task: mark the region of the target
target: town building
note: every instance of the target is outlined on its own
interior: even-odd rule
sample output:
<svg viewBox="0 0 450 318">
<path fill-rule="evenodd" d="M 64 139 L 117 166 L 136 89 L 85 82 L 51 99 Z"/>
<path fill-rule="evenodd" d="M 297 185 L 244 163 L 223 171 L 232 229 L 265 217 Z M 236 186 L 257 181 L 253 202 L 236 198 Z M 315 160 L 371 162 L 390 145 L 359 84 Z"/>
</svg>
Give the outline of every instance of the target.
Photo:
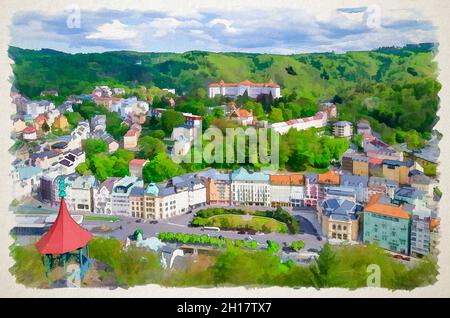
<svg viewBox="0 0 450 318">
<path fill-rule="evenodd" d="M 333 124 L 333 135 L 338 138 L 346 138 L 350 139 L 353 135 L 353 128 L 352 123 L 351 123 L 347 121 L 339 121 Z"/>
<path fill-rule="evenodd" d="M 313 173 L 307 173 L 304 175 L 305 181 L 305 185 L 304 206 L 309 207 L 316 207 L 319 193 L 318 175 Z"/>
<path fill-rule="evenodd" d="M 322 128 L 326 126 L 328 122 L 328 117 L 327 113 L 323 111 L 320 111 L 313 116 L 302 118 L 294 119 L 287 121 L 274 123 L 270 125 L 270 128 L 274 130 L 283 135 L 287 133 L 290 129 L 294 129 L 298 131 L 305 130 L 311 128 Z"/>
<path fill-rule="evenodd" d="M 394 198 L 394 194 L 399 185 L 397 182 L 383 178 L 373 176 L 369 178 L 368 187 L 368 196 L 371 197 L 374 195 L 378 193 L 385 194 L 388 196 L 392 199 Z"/>
<path fill-rule="evenodd" d="M 359 120 L 357 124 L 357 134 L 361 134 L 363 135 L 367 134 L 368 135 L 372 135 L 372 130 L 370 124 L 368 120 Z"/>
<path fill-rule="evenodd" d="M 324 200 L 336 199 L 343 200 L 351 201 L 356 203 L 356 189 L 352 187 L 344 186 L 330 186 L 332 187 L 327 187 L 323 197 L 324 198 L 319 201 L 321 202 Z"/>
<path fill-rule="evenodd" d="M 93 194 L 94 190 L 97 186 L 97 179 L 93 176 L 79 176 L 75 174 L 72 174 L 64 178 L 66 186 L 66 202 L 68 206 L 72 211 L 79 212 L 94 212 L 94 203 Z"/>
<path fill-rule="evenodd" d="M 169 186 L 173 186 L 178 191 L 187 191 L 188 195 L 188 205 L 190 210 L 198 208 L 206 205 L 207 198 L 206 190 L 205 186 L 199 178 L 191 174 L 184 174 L 184 175 L 173 177 L 168 183 Z"/>
<path fill-rule="evenodd" d="M 13 198 L 18 199 L 22 199 L 26 197 L 30 196 L 37 192 L 42 174 L 42 169 L 38 167 L 27 166 L 21 163 L 13 167 L 11 172 L 12 180 L 12 192 Z"/>
<path fill-rule="evenodd" d="M 369 158 L 366 156 L 349 149 L 343 155 L 341 159 L 341 169 L 349 172 L 354 175 L 361 176 L 369 176 Z"/>
<path fill-rule="evenodd" d="M 117 177 L 108 177 L 104 182 L 100 183 L 97 189 L 95 189 L 93 197 L 94 199 L 94 208 L 95 206 L 94 212 L 100 214 L 105 214 L 109 215 L 113 214 L 112 203 L 112 197 L 113 189 L 115 185 L 121 178 Z"/>
<path fill-rule="evenodd" d="M 298 208 L 303 206 L 304 194 L 304 176 L 301 174 L 274 174 L 270 176 L 270 183 L 271 205 L 273 207 L 291 207 Z"/>
<path fill-rule="evenodd" d="M 248 80 L 243 81 L 238 83 L 225 83 L 222 79 L 217 83 L 212 83 L 208 85 L 208 94 L 209 98 L 213 98 L 218 95 L 234 98 L 243 95 L 247 92 L 248 96 L 252 98 L 256 98 L 262 94 L 272 95 L 273 98 L 277 98 L 281 97 L 281 93 L 279 85 L 270 80 L 266 83 L 255 83 Z"/>
<path fill-rule="evenodd" d="M 340 175 L 335 172 L 331 170 L 324 173 L 318 174 L 318 185 L 319 185 L 318 189 L 319 191 L 318 196 L 318 200 L 323 200 L 325 196 L 326 190 L 327 188 L 332 187 L 339 186 L 340 182 Z"/>
<path fill-rule="evenodd" d="M 400 206 L 391 203 L 389 197 L 378 194 L 370 198 L 368 205 L 364 208 L 363 223 L 363 241 L 367 244 L 376 243 L 381 247 L 390 251 L 407 255 L 409 255 L 410 249 L 409 243 L 410 239 L 410 214 Z"/>
<path fill-rule="evenodd" d="M 422 206 L 426 206 L 426 195 L 427 194 L 422 191 L 412 187 L 407 187 L 404 186 L 397 188 L 394 194 L 394 201 L 395 201 L 400 204 L 403 203 L 407 203 L 417 206 L 415 207 Z"/>
<path fill-rule="evenodd" d="M 328 119 L 333 118 L 335 118 L 337 115 L 337 108 L 335 104 L 330 102 L 324 102 L 326 103 L 321 103 L 320 102 L 319 107 L 321 111 L 326 113 Z"/>
<path fill-rule="evenodd" d="M 261 172 L 250 172 L 242 167 L 232 172 L 231 177 L 231 195 L 232 205 L 257 206 L 263 206 L 270 207 L 271 205 L 270 185 L 269 180 L 269 175 Z"/>
<path fill-rule="evenodd" d="M 130 176 L 126 176 L 115 183 L 113 187 L 111 198 L 112 214 L 123 215 L 129 215 L 130 213 L 129 195 L 132 189 L 136 187 L 143 187 L 143 181 L 135 177 Z"/>
<path fill-rule="evenodd" d="M 25 141 L 33 141 L 37 140 L 37 132 L 35 127 L 31 126 L 27 126 L 22 132 L 22 139 Z"/>
<path fill-rule="evenodd" d="M 139 101 L 137 98 L 133 96 L 126 99 L 122 99 L 116 102 L 111 105 L 111 111 L 119 113 L 121 118 L 125 118 L 132 115 L 132 114 L 137 115 L 143 114 L 146 115 L 149 110 L 149 106 L 147 102 L 143 101 Z"/>
<path fill-rule="evenodd" d="M 91 120 L 91 132 L 101 131 L 102 132 L 106 131 L 106 115 L 95 115 Z"/>
<path fill-rule="evenodd" d="M 230 205 L 231 197 L 231 178 L 230 174 L 226 173 L 221 173 L 214 169 L 210 169 L 201 173 L 196 174 L 205 185 L 206 189 L 206 203 L 209 205 Z"/>
<path fill-rule="evenodd" d="M 233 121 L 238 123 L 239 125 L 248 126 L 253 125 L 254 121 L 254 117 L 252 113 L 247 110 L 243 108 L 239 108 L 232 111 L 229 117 L 229 119 Z"/>
<path fill-rule="evenodd" d="M 67 130 L 69 128 L 69 124 L 67 119 L 62 113 L 60 116 L 56 117 L 53 124 L 55 128 L 59 129 L 63 131 Z"/>
<path fill-rule="evenodd" d="M 384 160 L 382 168 L 384 178 L 397 182 L 400 184 L 409 184 L 409 172 L 415 168 L 413 160 L 402 161 L 394 160 Z"/>
<path fill-rule="evenodd" d="M 363 207 L 351 201 L 333 198 L 323 201 L 322 203 L 318 208 L 318 218 L 319 222 L 322 226 L 322 234 L 329 239 L 333 239 L 349 241 L 358 241 L 359 237 L 359 217 Z"/>
<path fill-rule="evenodd" d="M 140 132 L 135 129 L 129 129 L 123 138 L 123 148 L 126 149 L 135 149 L 138 145 L 138 141 L 140 134 Z"/>
<path fill-rule="evenodd" d="M 416 256 L 429 256 L 431 249 L 430 236 L 431 232 L 432 212 L 431 210 L 424 207 L 416 206 L 412 212 L 411 225 L 411 236 L 410 240 L 411 244 L 411 255 Z"/>
<path fill-rule="evenodd" d="M 143 169 L 145 165 L 149 162 L 147 159 L 132 159 L 129 163 L 129 171 L 131 176 L 134 176 L 138 178 L 143 178 Z"/>
<path fill-rule="evenodd" d="M 361 203 L 367 202 L 368 200 L 368 185 L 369 179 L 367 176 L 345 175 L 341 175 L 340 178 L 340 185 L 343 186 L 352 188 L 355 190 L 356 200 Z"/>
<path fill-rule="evenodd" d="M 138 187 L 132 190 L 132 194 L 130 197 L 130 214 L 131 216 L 145 219 L 156 220 L 164 219 L 189 212 L 189 198 L 188 191 L 164 184 L 160 184 L 150 183 L 145 189 L 142 187 Z"/>
</svg>

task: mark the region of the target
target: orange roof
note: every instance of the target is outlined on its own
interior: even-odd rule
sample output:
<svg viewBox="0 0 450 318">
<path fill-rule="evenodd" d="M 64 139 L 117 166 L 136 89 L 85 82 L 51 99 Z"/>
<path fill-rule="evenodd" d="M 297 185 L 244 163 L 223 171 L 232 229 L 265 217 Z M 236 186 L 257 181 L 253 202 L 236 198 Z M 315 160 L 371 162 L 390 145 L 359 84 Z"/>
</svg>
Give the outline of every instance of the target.
<svg viewBox="0 0 450 318">
<path fill-rule="evenodd" d="M 330 170 L 331 171 L 321 174 L 318 175 L 318 183 L 327 184 L 332 184 L 339 185 L 340 183 L 340 176 L 336 173 Z"/>
<path fill-rule="evenodd" d="M 432 217 L 430 224 L 430 231 L 432 231 L 437 227 L 438 227 L 440 223 L 439 219 L 433 218 Z"/>
<path fill-rule="evenodd" d="M 304 181 L 304 176 L 301 174 L 283 175 L 279 174 L 277 175 L 270 175 L 270 183 L 274 185 L 302 185 Z"/>
<path fill-rule="evenodd" d="M 232 83 L 232 82 L 227 83 L 222 80 L 221 80 L 217 83 L 211 83 L 210 82 L 209 87 L 232 87 L 242 85 L 258 87 L 280 87 L 279 85 L 275 83 L 271 80 L 265 83 L 258 83 L 252 82 L 248 80 L 244 80 L 240 82 L 236 83 Z"/>
<path fill-rule="evenodd" d="M 381 193 L 378 193 L 374 195 L 369 199 L 369 202 L 365 208 L 365 212 L 369 212 L 378 214 L 391 216 L 393 217 L 405 219 L 409 219 L 410 217 L 409 213 L 401 208 L 400 206 L 389 205 L 378 203 L 378 201 L 381 197 Z"/>
<path fill-rule="evenodd" d="M 252 117 L 252 114 L 245 109 L 239 109 L 238 112 L 240 117 Z"/>
</svg>

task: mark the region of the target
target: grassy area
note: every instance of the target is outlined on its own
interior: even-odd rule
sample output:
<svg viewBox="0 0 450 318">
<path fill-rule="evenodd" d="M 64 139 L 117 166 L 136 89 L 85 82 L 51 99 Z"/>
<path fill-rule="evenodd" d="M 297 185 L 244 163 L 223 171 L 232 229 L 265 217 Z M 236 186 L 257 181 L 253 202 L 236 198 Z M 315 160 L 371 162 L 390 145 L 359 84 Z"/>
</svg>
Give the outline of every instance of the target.
<svg viewBox="0 0 450 318">
<path fill-rule="evenodd" d="M 88 216 L 84 216 L 84 220 L 101 221 L 110 221 L 115 222 L 120 221 L 120 218 L 118 217 L 113 216 L 109 217 L 105 216 L 98 216 L 86 215 Z"/>
<path fill-rule="evenodd" d="M 235 215 L 219 215 L 208 218 L 207 222 L 207 226 L 216 226 L 222 229 L 226 230 L 230 230 L 244 228 L 252 229 L 261 232 L 269 233 L 268 232 L 288 233 L 288 229 L 287 225 L 274 219 L 264 217 L 252 216 L 250 220 L 245 220 L 243 216 Z"/>
</svg>

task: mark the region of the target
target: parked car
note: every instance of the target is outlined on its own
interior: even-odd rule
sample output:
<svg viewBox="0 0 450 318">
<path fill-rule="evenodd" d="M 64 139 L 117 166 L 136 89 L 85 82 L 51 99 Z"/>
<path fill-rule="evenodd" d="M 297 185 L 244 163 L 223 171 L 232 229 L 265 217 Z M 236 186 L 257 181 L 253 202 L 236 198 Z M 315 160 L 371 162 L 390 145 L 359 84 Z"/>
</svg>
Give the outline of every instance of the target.
<svg viewBox="0 0 450 318">
<path fill-rule="evenodd" d="M 142 221 L 141 219 L 138 219 L 134 222 L 139 223 L 143 222 Z"/>
<path fill-rule="evenodd" d="M 318 235 L 317 234 L 316 238 L 318 241 L 322 241 L 322 237 Z"/>
<path fill-rule="evenodd" d="M 239 229 L 238 234 L 246 234 L 245 230 L 240 230 Z"/>
<path fill-rule="evenodd" d="M 42 205 L 38 205 L 37 208 L 40 208 L 38 209 L 42 208 Z"/>
<path fill-rule="evenodd" d="M 319 250 L 318 250 L 314 248 L 310 248 L 306 251 L 314 253 L 319 253 Z"/>
</svg>

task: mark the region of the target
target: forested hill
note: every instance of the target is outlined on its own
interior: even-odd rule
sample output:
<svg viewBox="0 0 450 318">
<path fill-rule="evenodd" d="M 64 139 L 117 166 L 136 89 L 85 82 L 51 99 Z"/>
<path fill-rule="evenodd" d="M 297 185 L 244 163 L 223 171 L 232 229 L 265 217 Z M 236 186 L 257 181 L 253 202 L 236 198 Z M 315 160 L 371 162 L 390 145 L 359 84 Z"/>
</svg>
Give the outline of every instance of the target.
<svg viewBox="0 0 450 318">
<path fill-rule="evenodd" d="M 149 86 L 154 85 L 161 88 L 175 88 L 178 93 L 185 93 L 200 87 L 205 88 L 208 83 L 223 79 L 227 81 L 240 81 L 247 79 L 254 81 L 264 81 L 271 79 L 281 85 L 283 94 L 288 95 L 295 91 L 296 95 L 316 102 L 332 98 L 337 95 L 337 102 L 341 101 L 345 107 L 341 107 L 342 117 L 351 120 L 363 116 L 372 118 L 378 123 L 408 131 L 414 129 L 422 133 L 430 131 L 435 122 L 438 105 L 437 93 L 441 87 L 436 80 L 438 66 L 433 62 L 435 45 L 431 44 L 408 45 L 401 48 L 382 48 L 372 51 L 350 52 L 344 54 L 322 53 L 287 55 L 256 54 L 242 53 L 216 53 L 193 51 L 180 54 L 172 53 L 144 53 L 124 51 L 82 54 L 69 54 L 47 49 L 37 51 L 10 47 L 9 54 L 14 61 L 13 70 L 15 78 L 15 87 L 22 93 L 31 98 L 36 97 L 44 89 L 56 89 L 61 95 L 65 95 L 91 92 L 94 86 L 99 84 L 124 85 L 131 87 L 142 85 Z"/>
</svg>

